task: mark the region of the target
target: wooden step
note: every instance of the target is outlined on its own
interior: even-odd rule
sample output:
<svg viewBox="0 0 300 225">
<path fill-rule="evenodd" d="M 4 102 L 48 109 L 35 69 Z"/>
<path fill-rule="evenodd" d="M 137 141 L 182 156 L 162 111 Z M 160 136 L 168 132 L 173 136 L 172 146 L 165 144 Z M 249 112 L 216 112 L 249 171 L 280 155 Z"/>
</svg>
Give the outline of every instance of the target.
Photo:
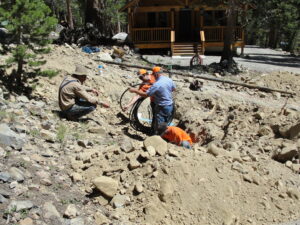
<svg viewBox="0 0 300 225">
<path fill-rule="evenodd" d="M 172 47 L 172 55 L 175 56 L 191 56 L 195 55 L 195 50 L 196 44 L 194 43 L 174 43 Z M 198 46 L 198 52 L 202 52 L 202 47 L 199 43 Z"/>
</svg>

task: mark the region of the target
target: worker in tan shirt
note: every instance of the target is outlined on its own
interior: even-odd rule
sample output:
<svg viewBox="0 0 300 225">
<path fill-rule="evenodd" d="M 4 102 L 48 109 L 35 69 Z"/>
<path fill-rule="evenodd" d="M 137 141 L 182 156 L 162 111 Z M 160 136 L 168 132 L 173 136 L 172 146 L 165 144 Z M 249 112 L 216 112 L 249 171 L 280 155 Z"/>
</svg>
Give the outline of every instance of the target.
<svg viewBox="0 0 300 225">
<path fill-rule="evenodd" d="M 98 91 L 94 89 L 83 86 L 83 84 L 87 78 L 88 72 L 86 68 L 80 65 L 76 65 L 75 71 L 72 75 L 65 78 L 62 82 L 59 88 L 59 106 L 62 111 L 63 116 L 70 120 L 75 120 L 82 116 L 83 116 L 95 110 L 99 102 L 97 98 L 89 94 L 88 92 L 91 92 L 97 96 L 99 95 Z M 105 107 L 109 108 L 109 105 L 105 103 L 100 103 Z"/>
</svg>

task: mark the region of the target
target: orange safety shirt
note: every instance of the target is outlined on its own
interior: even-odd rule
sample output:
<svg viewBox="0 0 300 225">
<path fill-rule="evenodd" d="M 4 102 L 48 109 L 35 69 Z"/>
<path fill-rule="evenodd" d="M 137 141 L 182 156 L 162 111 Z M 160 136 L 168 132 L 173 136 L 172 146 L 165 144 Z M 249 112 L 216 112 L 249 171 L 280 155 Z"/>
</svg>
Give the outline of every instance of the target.
<svg viewBox="0 0 300 225">
<path fill-rule="evenodd" d="M 162 138 L 167 139 L 169 141 L 178 145 L 180 145 L 182 141 L 188 141 L 192 146 L 192 140 L 191 138 L 185 131 L 178 127 L 173 126 L 169 126 L 166 131 Z"/>
</svg>

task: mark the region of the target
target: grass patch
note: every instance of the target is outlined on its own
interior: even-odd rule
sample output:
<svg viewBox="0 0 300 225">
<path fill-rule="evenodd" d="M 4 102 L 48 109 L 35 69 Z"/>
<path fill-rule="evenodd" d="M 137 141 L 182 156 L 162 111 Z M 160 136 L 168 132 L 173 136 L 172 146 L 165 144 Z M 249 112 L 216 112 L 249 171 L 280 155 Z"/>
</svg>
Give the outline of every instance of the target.
<svg viewBox="0 0 300 225">
<path fill-rule="evenodd" d="M 62 143 L 64 140 L 66 136 L 68 129 L 65 125 L 61 124 L 60 124 L 57 130 L 57 134 L 56 137 L 58 141 Z"/>
<path fill-rule="evenodd" d="M 58 75 L 59 73 L 59 71 L 51 70 L 43 70 L 45 71 L 40 71 L 39 74 L 41 76 L 50 78 L 50 79 Z"/>
<path fill-rule="evenodd" d="M 29 134 L 33 137 L 39 137 L 40 135 L 40 131 L 39 130 L 35 128 L 36 129 L 31 129 L 29 132 Z"/>
</svg>

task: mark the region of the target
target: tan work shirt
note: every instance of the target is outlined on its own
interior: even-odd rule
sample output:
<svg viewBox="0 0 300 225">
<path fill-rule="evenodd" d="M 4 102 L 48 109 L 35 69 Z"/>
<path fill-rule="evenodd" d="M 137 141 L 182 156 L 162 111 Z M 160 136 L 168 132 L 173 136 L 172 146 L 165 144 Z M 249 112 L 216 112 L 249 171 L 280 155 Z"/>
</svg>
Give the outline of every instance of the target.
<svg viewBox="0 0 300 225">
<path fill-rule="evenodd" d="M 60 87 L 59 96 L 59 106 L 62 111 L 66 110 L 72 107 L 75 103 L 75 99 L 77 98 L 81 98 L 93 104 L 97 104 L 98 101 L 96 97 L 94 97 L 87 93 L 87 91 L 91 90 L 91 88 L 88 88 L 82 85 L 81 84 L 79 80 L 71 76 L 69 76 L 61 83 Z M 72 80 L 76 80 L 75 81 L 71 82 L 64 86 L 63 85 Z M 63 87 L 62 89 L 60 88 Z"/>
</svg>

